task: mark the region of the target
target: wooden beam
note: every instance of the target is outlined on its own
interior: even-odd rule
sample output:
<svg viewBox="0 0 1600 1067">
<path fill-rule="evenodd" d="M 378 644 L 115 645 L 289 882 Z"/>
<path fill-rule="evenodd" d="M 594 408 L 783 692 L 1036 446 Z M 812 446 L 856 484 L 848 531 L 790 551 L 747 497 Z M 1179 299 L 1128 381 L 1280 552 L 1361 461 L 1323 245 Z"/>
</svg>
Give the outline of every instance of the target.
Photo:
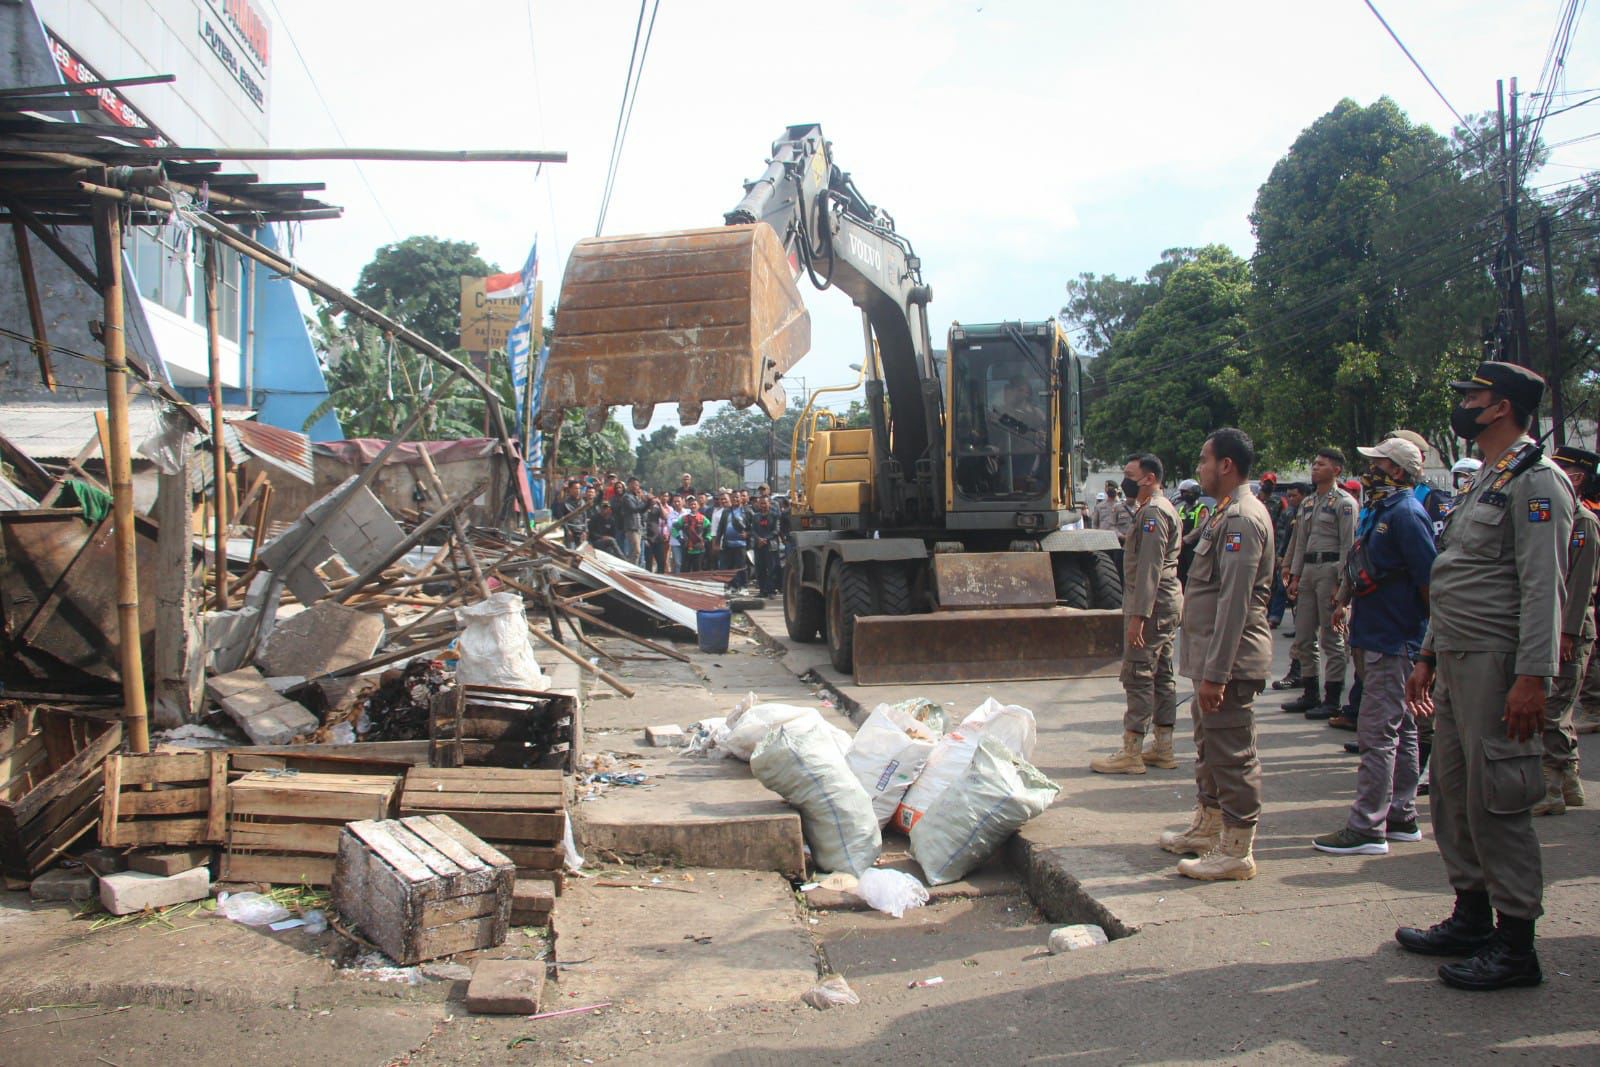
<svg viewBox="0 0 1600 1067">
<path fill-rule="evenodd" d="M 42 382 L 52 392 L 56 391 L 57 385 L 50 356 L 50 349 L 38 286 L 33 264 L 26 225 L 19 219 L 12 218 L 13 236 L 34 338 L 31 343 L 38 361 Z"/>
<path fill-rule="evenodd" d="M 18 219 L 82 279 L 98 292 L 100 284 L 99 274 L 87 265 L 74 251 L 69 248 L 40 220 L 31 211 L 11 197 L 0 193 L 0 203 L 4 203 L 11 215 Z"/>
<path fill-rule="evenodd" d="M 24 95 L 44 94 L 57 91 L 69 93 L 108 88 L 117 88 L 141 85 L 166 84 L 176 82 L 176 74 L 158 74 L 104 80 L 15 87 L 0 89 L 0 97 Z"/>
</svg>

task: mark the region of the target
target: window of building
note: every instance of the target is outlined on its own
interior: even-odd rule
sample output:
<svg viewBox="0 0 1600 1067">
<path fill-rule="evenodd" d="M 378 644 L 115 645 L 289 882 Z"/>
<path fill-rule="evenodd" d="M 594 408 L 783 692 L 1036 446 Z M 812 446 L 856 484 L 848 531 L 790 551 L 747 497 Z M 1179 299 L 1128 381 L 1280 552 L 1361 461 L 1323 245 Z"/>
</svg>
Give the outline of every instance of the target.
<svg viewBox="0 0 1600 1067">
<path fill-rule="evenodd" d="M 128 255 L 132 262 L 135 284 L 141 296 L 178 314 L 184 315 L 189 294 L 186 254 L 192 236 L 185 227 L 147 227 L 135 227 L 128 248 Z"/>
<path fill-rule="evenodd" d="M 225 249 L 218 249 L 218 318 L 220 335 L 227 340 L 238 342 L 240 338 L 240 308 L 241 265 L 239 254 Z M 194 297 L 191 307 L 191 315 L 194 321 L 203 326 L 206 321 L 204 262 L 204 249 L 197 244 L 194 254 L 193 277 Z"/>
</svg>

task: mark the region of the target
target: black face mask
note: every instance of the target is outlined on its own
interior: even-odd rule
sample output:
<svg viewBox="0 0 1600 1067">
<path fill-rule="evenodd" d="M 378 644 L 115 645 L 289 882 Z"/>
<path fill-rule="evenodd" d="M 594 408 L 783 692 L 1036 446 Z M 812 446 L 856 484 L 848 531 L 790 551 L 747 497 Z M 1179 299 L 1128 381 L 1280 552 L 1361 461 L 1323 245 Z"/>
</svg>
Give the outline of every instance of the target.
<svg viewBox="0 0 1600 1067">
<path fill-rule="evenodd" d="M 1126 477 L 1122 479 L 1120 488 L 1123 495 L 1129 501 L 1136 499 L 1140 491 L 1139 483 L 1132 479 Z"/>
<path fill-rule="evenodd" d="M 1474 441 L 1487 426 L 1476 421 L 1484 408 L 1465 408 L 1458 405 L 1451 410 L 1450 419 L 1450 426 L 1453 433 L 1467 441 Z"/>
</svg>

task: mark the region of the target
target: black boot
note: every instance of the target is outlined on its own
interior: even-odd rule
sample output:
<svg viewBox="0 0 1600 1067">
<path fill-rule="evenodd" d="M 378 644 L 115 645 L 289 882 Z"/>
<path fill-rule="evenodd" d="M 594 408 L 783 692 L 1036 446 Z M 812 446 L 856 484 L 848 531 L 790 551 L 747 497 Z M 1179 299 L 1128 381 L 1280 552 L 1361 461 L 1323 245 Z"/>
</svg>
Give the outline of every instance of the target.
<svg viewBox="0 0 1600 1067">
<path fill-rule="evenodd" d="M 1324 721 L 1339 713 L 1341 706 L 1341 699 L 1344 686 L 1342 682 L 1330 682 L 1326 687 L 1324 698 L 1318 706 L 1306 712 L 1306 717 L 1311 720 Z"/>
<path fill-rule="evenodd" d="M 1492 908 L 1486 891 L 1466 892 L 1457 891 L 1454 910 L 1449 918 L 1424 930 L 1410 927 L 1398 928 L 1394 937 L 1404 950 L 1424 955 L 1467 956 L 1477 953 L 1495 937 Z"/>
<path fill-rule="evenodd" d="M 1542 973 L 1534 947 L 1534 920 L 1510 918 L 1502 914 L 1499 919 L 1499 927 L 1491 940 L 1469 959 L 1441 966 L 1438 973 L 1442 981 L 1455 988 L 1478 991 L 1490 991 L 1504 988 L 1539 985 L 1542 981 Z"/>
<path fill-rule="evenodd" d="M 1419 740 L 1419 774 L 1420 778 L 1416 796 L 1422 797 L 1430 795 L 1430 777 L 1427 773 L 1429 758 L 1432 746 L 1430 741 L 1424 740 Z"/>
<path fill-rule="evenodd" d="M 1271 682 L 1271 688 L 1275 691 L 1279 691 L 1299 688 L 1303 685 L 1299 660 L 1293 659 L 1285 677 Z"/>
<path fill-rule="evenodd" d="M 1305 713 L 1320 706 L 1321 700 L 1319 681 L 1315 675 L 1304 680 L 1304 689 L 1301 696 L 1283 705 L 1281 710 L 1288 713 Z"/>
</svg>

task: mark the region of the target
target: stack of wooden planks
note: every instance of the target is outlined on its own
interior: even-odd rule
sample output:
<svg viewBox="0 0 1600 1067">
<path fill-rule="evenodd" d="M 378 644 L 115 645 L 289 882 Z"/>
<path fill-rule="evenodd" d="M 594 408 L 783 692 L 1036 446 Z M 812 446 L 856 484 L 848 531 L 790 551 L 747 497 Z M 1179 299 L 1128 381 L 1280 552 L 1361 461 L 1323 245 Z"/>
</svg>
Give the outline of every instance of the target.
<svg viewBox="0 0 1600 1067">
<path fill-rule="evenodd" d="M 359 820 L 383 820 L 391 817 L 402 779 L 396 776 L 302 773 L 291 771 L 254 771 L 228 785 L 227 844 L 222 880 L 331 886 L 341 831 L 346 823 Z"/>
<path fill-rule="evenodd" d="M 68 847 L 95 828 L 99 815 L 102 784 L 101 762 L 122 743 L 122 725 L 113 718 L 44 705 L 0 702 L 0 869 L 14 878 L 29 880 L 50 866 Z"/>
<path fill-rule="evenodd" d="M 219 845 L 224 839 L 227 796 L 228 754 L 221 750 L 109 756 L 104 765 L 104 783 L 100 819 L 100 842 L 109 847 Z"/>
<path fill-rule="evenodd" d="M 413 767 L 407 774 L 400 802 L 401 816 L 447 814 L 509 858 L 516 865 L 519 879 L 531 878 L 553 883 L 555 891 L 561 888 L 565 852 L 563 844 L 566 821 L 566 791 L 560 770 L 525 770 L 492 767 L 446 768 Z"/>
</svg>

